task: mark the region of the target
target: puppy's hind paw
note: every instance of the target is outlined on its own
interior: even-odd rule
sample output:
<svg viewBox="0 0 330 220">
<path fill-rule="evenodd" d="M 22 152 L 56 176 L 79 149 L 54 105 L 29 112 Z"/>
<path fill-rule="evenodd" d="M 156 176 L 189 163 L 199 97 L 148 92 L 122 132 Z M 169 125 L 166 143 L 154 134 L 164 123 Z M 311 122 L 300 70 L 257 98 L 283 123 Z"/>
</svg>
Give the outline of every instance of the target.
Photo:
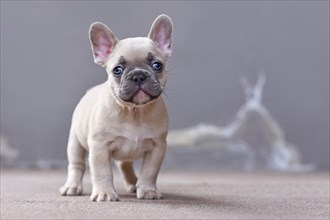
<svg viewBox="0 0 330 220">
<path fill-rule="evenodd" d="M 59 191 L 61 195 L 66 196 L 78 196 L 82 194 L 83 190 L 82 185 L 75 185 L 71 186 L 65 185 L 61 187 Z"/>
<path fill-rule="evenodd" d="M 126 190 L 130 193 L 136 193 L 136 186 L 134 185 L 126 185 Z"/>
</svg>

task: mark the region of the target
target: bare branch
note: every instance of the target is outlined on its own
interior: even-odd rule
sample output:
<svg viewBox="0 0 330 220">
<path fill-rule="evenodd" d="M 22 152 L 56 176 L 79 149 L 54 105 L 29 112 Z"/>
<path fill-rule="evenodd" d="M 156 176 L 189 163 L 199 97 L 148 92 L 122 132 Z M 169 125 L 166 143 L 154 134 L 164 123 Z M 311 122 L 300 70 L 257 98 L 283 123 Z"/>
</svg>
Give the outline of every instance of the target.
<svg viewBox="0 0 330 220">
<path fill-rule="evenodd" d="M 274 119 L 265 107 L 261 104 L 263 90 L 266 79 L 264 73 L 260 73 L 257 82 L 253 88 L 244 76 L 240 80 L 241 84 L 246 97 L 246 102 L 237 112 L 235 120 L 225 127 L 219 127 L 215 125 L 201 124 L 189 128 L 174 130 L 170 130 L 168 137 L 168 145 L 174 147 L 186 147 L 206 144 L 212 141 L 218 141 L 222 146 L 224 142 L 233 146 L 237 146 L 237 143 L 245 143 L 242 139 L 245 131 L 248 127 L 249 119 L 252 114 L 257 115 L 261 124 L 262 125 L 267 136 L 268 144 L 268 164 L 271 169 L 277 169 L 281 170 L 290 169 L 303 169 L 301 164 L 300 154 L 297 148 L 290 144 L 286 141 L 283 129 L 279 126 L 278 122 Z M 312 167 L 304 167 L 309 169 Z"/>
</svg>

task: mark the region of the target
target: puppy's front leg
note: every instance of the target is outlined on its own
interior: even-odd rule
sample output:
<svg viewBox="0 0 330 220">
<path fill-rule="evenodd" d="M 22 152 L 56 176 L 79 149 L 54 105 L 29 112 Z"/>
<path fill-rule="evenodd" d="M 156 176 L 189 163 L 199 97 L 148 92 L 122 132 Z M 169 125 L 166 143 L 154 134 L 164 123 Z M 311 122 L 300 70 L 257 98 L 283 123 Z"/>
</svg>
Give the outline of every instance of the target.
<svg viewBox="0 0 330 220">
<path fill-rule="evenodd" d="M 119 201 L 118 196 L 114 188 L 113 181 L 113 176 L 112 171 L 110 165 L 110 153 L 108 147 L 104 143 L 96 141 L 89 141 L 89 159 L 91 175 L 93 189 L 91 197 L 90 197 L 92 201 L 98 201 L 96 202 L 105 201 Z"/>
<path fill-rule="evenodd" d="M 81 195 L 83 190 L 82 183 L 82 179 L 84 174 L 85 168 L 85 162 L 86 150 L 82 147 L 72 129 L 71 130 L 68 143 L 67 154 L 69 163 L 68 168 L 68 175 L 66 183 L 60 188 L 60 193 L 63 195 L 72 196 Z"/>
<path fill-rule="evenodd" d="M 163 198 L 161 194 L 157 191 L 156 182 L 157 182 L 157 178 L 161 165 L 165 155 L 166 149 L 166 141 L 162 141 L 158 143 L 157 143 L 155 147 L 150 151 L 146 152 L 144 156 L 140 174 L 137 184 L 137 198 L 140 199 L 161 199 Z"/>
</svg>

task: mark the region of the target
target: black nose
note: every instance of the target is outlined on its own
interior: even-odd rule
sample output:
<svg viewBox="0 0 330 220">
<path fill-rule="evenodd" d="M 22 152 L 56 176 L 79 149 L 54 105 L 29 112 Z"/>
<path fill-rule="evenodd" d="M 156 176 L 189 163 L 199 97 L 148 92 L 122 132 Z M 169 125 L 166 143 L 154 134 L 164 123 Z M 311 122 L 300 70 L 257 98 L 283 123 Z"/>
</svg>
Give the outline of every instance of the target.
<svg viewBox="0 0 330 220">
<path fill-rule="evenodd" d="M 147 75 L 142 71 L 138 71 L 136 72 L 132 75 L 132 76 L 131 80 L 136 83 L 141 85 L 147 78 Z"/>
</svg>

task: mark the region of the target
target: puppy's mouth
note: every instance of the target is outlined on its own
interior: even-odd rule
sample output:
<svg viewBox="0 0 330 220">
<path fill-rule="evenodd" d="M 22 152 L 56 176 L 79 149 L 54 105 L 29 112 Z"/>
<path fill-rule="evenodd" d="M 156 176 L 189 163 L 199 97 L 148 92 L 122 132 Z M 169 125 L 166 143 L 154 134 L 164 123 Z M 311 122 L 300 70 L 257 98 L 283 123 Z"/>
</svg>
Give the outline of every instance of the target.
<svg viewBox="0 0 330 220">
<path fill-rule="evenodd" d="M 147 93 L 147 92 L 140 88 L 135 92 L 135 93 L 132 98 L 132 102 L 139 105 L 145 104 L 149 102 L 152 98 L 152 96 Z"/>
<path fill-rule="evenodd" d="M 120 95 L 120 97 L 123 101 L 132 103 L 138 105 L 142 105 L 146 104 L 151 101 L 159 97 L 161 93 L 157 94 L 153 94 L 140 86 L 136 89 L 136 90 L 129 95 Z"/>
</svg>

